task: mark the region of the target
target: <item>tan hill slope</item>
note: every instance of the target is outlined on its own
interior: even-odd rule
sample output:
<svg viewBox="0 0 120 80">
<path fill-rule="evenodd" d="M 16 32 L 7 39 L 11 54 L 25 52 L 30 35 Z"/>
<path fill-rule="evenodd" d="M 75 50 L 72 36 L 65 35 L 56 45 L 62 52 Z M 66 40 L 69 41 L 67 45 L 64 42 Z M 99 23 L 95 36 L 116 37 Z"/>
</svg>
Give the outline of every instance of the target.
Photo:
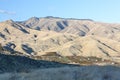
<svg viewBox="0 0 120 80">
<path fill-rule="evenodd" d="M 76 35 L 68 34 L 59 33 L 51 31 L 40 31 L 34 30 L 24 27 L 21 25 L 17 23 L 17 26 L 15 22 L 7 21 L 5 22 L 0 23 L 0 27 L 1 25 L 0 30 L 1 34 L 0 39 L 1 37 L 0 41 L 1 43 L 4 47 L 4 48 L 9 50 L 9 49 L 11 50 L 12 49 L 16 51 L 18 51 L 24 53 L 31 53 L 35 51 L 36 52 L 41 52 L 53 47 L 57 47 L 58 46 L 63 45 L 63 44 L 73 40 L 74 39 L 78 37 Z M 21 28 L 25 30 L 23 32 L 21 29 Z M 28 48 L 28 52 L 27 50 L 26 48 Z M 18 28 L 21 27 L 20 29 Z M 27 32 L 24 32 L 25 31 Z"/>
<path fill-rule="evenodd" d="M 82 36 L 91 35 L 95 35 L 103 37 L 106 37 L 112 39 L 117 40 L 119 41 L 120 24 L 104 23 L 100 22 L 96 22 L 92 20 L 86 19 L 87 20 L 81 19 L 77 19 L 61 18 L 51 17 L 47 17 L 41 18 L 33 17 L 25 21 L 21 22 L 19 22 L 27 27 L 38 30 L 46 30 L 60 32 L 64 33 L 68 33 L 77 35 Z"/>
<path fill-rule="evenodd" d="M 88 36 L 84 37 L 81 37 L 74 40 L 65 44 L 60 46 L 61 47 L 54 48 L 48 51 L 51 52 L 60 52 L 58 53 L 64 56 L 75 56 L 73 55 L 78 56 L 87 56 L 85 57 L 90 56 L 94 56 L 103 58 L 106 57 L 113 57 L 118 56 L 120 55 L 120 51 L 119 46 L 120 48 L 120 42 L 119 42 L 105 38 L 98 37 L 92 36 Z"/>
<path fill-rule="evenodd" d="M 54 52 L 62 56 L 72 56 L 97 57 L 101 58 L 110 59 L 118 58 L 117 61 L 119 61 L 120 49 L 119 50 L 120 45 L 120 41 L 119 43 L 120 37 L 120 33 L 119 35 L 120 29 L 120 24 L 113 24 L 97 22 L 90 20 L 69 19 L 67 19 L 50 17 L 48 18 L 49 17 L 45 18 L 32 18 L 26 21 L 20 22 L 15 22 L 11 20 L 10 20 L 3 22 L 0 23 L 0 42 L 5 50 L 7 50 L 11 52 L 12 53 L 17 52 L 21 54 L 28 55 L 36 56 L 47 55 L 52 52 Z"/>
</svg>

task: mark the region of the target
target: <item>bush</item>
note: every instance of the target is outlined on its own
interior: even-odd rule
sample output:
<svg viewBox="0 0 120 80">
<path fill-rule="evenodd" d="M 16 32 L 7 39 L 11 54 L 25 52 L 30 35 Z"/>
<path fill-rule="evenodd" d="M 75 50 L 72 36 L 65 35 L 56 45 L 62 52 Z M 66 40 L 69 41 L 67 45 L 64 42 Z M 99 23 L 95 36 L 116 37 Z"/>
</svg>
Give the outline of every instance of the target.
<svg viewBox="0 0 120 80">
<path fill-rule="evenodd" d="M 0 51 L 3 51 L 3 48 L 1 44 L 0 45 Z"/>
</svg>

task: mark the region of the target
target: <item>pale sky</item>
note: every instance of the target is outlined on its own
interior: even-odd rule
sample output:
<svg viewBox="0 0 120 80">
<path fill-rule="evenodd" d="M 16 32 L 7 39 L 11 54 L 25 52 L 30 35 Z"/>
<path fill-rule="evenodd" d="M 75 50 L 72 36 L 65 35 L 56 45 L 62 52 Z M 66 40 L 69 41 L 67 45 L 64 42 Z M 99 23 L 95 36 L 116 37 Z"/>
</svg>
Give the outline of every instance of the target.
<svg viewBox="0 0 120 80">
<path fill-rule="evenodd" d="M 120 0 L 0 0 L 0 21 L 2 21 L 6 20 L 11 19 L 15 21 L 27 20 L 28 18 L 33 17 L 43 17 L 50 16 L 66 18 L 70 18 L 87 19 L 93 19 L 95 21 L 109 22 L 116 23 L 120 23 Z"/>
</svg>

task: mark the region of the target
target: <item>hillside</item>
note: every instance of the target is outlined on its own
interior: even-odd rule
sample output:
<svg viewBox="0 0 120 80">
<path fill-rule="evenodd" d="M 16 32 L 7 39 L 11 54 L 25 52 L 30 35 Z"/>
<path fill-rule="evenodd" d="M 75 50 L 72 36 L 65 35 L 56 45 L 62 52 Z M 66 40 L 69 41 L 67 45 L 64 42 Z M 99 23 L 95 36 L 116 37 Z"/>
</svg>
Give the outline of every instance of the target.
<svg viewBox="0 0 120 80">
<path fill-rule="evenodd" d="M 119 49 L 120 43 L 120 35 L 119 37 L 120 29 L 120 24 L 115 24 L 98 22 L 88 19 L 75 19 L 65 18 L 51 17 L 47 17 L 41 18 L 33 17 L 25 21 L 17 21 L 9 20 L 2 22 L 0 22 L 0 43 L 2 44 L 4 51 L 8 51 L 10 52 L 6 54 L 11 54 L 27 56 L 31 56 L 38 59 L 42 59 L 40 58 L 45 55 L 47 55 L 48 58 L 50 53 L 55 53 L 51 55 L 58 55 L 62 57 L 72 57 L 77 56 L 86 58 L 91 57 L 101 58 L 107 60 L 118 62 L 119 62 L 120 48 Z M 54 61 L 60 61 L 56 59 L 50 58 L 51 61 L 51 59 Z M 72 61 L 67 58 L 69 60 L 66 62 L 74 62 Z M 50 60 L 46 58 L 41 58 L 44 59 Z M 61 61 L 64 62 L 65 60 Z"/>
<path fill-rule="evenodd" d="M 37 60 L 33 59 L 23 56 L 9 55 L 1 54 L 0 52 L 0 66 L 1 64 L 0 69 L 0 74 L 2 74 L 7 72 L 11 73 L 9 72 L 15 72 L 22 73 L 20 72 L 26 73 L 31 72 L 31 70 L 41 69 L 50 68 L 66 67 L 68 67 L 79 66 L 77 65 L 63 64 L 61 63 L 49 61 L 41 60 Z"/>
<path fill-rule="evenodd" d="M 102 37 L 106 37 L 111 39 L 115 39 L 118 40 L 119 38 L 120 24 L 116 24 L 108 23 L 98 22 L 88 19 L 77 19 L 61 18 L 51 17 L 47 17 L 41 18 L 33 17 L 25 21 L 21 22 L 19 23 L 21 23 L 27 27 L 30 28 L 37 30 L 46 30 L 60 32 L 64 33 L 68 33 L 75 34 L 80 36 L 91 35 L 96 35 Z"/>
</svg>

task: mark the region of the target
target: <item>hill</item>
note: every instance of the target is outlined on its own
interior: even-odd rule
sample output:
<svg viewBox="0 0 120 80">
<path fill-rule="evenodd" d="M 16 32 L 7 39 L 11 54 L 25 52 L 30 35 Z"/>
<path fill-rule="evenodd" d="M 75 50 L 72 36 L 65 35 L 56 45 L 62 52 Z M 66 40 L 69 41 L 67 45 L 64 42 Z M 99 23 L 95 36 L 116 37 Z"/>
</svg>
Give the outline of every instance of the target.
<svg viewBox="0 0 120 80">
<path fill-rule="evenodd" d="M 48 55 L 51 53 L 55 53 L 55 55 L 58 55 L 64 57 L 72 57 L 76 56 L 88 58 L 88 57 L 92 57 L 101 58 L 107 60 L 119 62 L 120 48 L 119 50 L 120 43 L 120 39 L 119 35 L 120 29 L 120 24 L 115 24 L 98 22 L 88 19 L 75 19 L 65 18 L 51 17 L 47 17 L 41 18 L 33 17 L 25 21 L 17 21 L 9 20 L 2 22 L 0 22 L 0 43 L 2 44 L 4 51 L 8 51 L 11 52 L 6 54 L 14 54 L 26 56 L 32 56 L 38 59 L 41 59 L 41 56 Z"/>
</svg>

